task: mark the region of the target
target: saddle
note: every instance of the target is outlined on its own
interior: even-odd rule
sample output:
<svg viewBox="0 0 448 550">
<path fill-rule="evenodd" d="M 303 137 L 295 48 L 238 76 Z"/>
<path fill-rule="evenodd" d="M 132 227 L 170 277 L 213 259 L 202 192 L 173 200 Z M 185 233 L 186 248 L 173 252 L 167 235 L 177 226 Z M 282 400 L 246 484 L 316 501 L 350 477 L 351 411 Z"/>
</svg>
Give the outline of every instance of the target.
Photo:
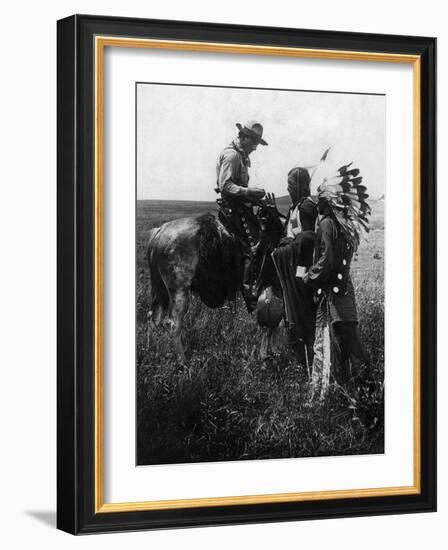
<svg viewBox="0 0 448 550">
<path fill-rule="evenodd" d="M 239 241 L 249 241 L 249 234 L 255 245 L 259 240 L 260 229 L 258 221 L 252 211 L 252 207 L 233 201 L 221 199 L 217 199 L 218 209 L 218 219 L 232 236 Z"/>
<path fill-rule="evenodd" d="M 274 243 L 267 228 L 266 218 L 262 215 L 262 208 L 254 215 L 252 207 L 233 201 L 218 199 L 218 219 L 234 239 L 236 255 L 235 259 L 238 277 L 238 286 L 242 291 L 248 310 L 252 312 L 254 308 L 267 274 L 265 268 L 267 258 L 274 248 Z"/>
</svg>

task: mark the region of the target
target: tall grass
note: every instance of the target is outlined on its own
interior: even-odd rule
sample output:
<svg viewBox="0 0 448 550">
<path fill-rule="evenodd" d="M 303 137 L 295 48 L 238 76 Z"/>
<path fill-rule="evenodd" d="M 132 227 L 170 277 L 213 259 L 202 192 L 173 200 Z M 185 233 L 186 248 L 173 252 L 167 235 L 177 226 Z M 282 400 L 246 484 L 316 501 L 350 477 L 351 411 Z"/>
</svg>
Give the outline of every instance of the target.
<svg viewBox="0 0 448 550">
<path fill-rule="evenodd" d="M 196 296 L 191 298 L 185 321 L 183 340 L 188 361 L 185 366 L 180 365 L 174 355 L 170 336 L 161 329 L 149 330 L 145 320 L 149 305 L 149 277 L 144 258 L 146 234 L 150 227 L 160 223 L 161 210 L 158 204 L 158 216 L 152 215 L 148 224 L 148 210 L 142 211 L 138 218 L 137 235 L 138 276 L 137 283 L 137 464 L 148 464 L 379 453 L 384 451 L 383 392 L 384 354 L 383 232 L 381 211 L 377 216 L 369 244 L 362 245 L 352 270 L 358 306 L 362 339 L 371 360 L 370 384 L 360 392 L 349 395 L 333 383 L 324 405 L 310 407 L 307 399 L 309 388 L 308 373 L 299 366 L 287 347 L 284 333 L 280 334 L 279 353 L 265 361 L 260 360 L 258 351 L 261 334 L 254 317 L 248 314 L 240 297 L 235 303 L 216 310 L 207 309 Z M 182 208 L 178 205 L 171 218 L 180 217 Z"/>
</svg>

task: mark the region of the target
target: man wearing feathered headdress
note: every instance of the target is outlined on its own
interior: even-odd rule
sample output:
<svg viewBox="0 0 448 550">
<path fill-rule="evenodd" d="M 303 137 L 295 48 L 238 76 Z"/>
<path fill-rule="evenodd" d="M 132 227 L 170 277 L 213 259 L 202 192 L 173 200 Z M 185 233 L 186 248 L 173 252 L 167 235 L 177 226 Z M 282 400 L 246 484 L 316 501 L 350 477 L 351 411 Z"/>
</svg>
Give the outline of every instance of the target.
<svg viewBox="0 0 448 550">
<path fill-rule="evenodd" d="M 313 264 L 304 276 L 304 282 L 313 286 L 317 300 L 316 324 L 312 378 L 312 386 L 314 394 L 318 393 L 323 398 L 328 387 L 332 357 L 336 356 L 338 360 L 334 374 L 335 378 L 344 385 L 359 376 L 361 368 L 368 360 L 359 335 L 357 310 L 354 290 L 350 275 L 350 265 L 364 232 L 369 230 L 368 219 L 370 209 L 366 201 L 368 197 L 358 169 L 350 168 L 350 164 L 341 167 L 334 173 L 329 173 L 324 177 L 320 176 L 321 180 L 317 188 L 318 219 L 315 249 Z"/>
</svg>

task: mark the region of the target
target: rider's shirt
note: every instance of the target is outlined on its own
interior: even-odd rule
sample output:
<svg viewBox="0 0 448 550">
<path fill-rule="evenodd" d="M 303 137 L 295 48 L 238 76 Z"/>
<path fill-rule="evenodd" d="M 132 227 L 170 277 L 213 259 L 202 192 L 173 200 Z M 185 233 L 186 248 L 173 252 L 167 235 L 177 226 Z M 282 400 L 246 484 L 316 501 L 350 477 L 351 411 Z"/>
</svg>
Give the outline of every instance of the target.
<svg viewBox="0 0 448 550">
<path fill-rule="evenodd" d="M 239 141 L 237 138 L 223 150 L 219 156 L 216 167 L 217 179 L 217 187 L 223 198 L 228 198 L 245 199 L 248 197 L 247 190 L 249 179 L 249 174 L 248 169 L 250 166 L 250 160 L 247 154 L 239 145 Z"/>
</svg>

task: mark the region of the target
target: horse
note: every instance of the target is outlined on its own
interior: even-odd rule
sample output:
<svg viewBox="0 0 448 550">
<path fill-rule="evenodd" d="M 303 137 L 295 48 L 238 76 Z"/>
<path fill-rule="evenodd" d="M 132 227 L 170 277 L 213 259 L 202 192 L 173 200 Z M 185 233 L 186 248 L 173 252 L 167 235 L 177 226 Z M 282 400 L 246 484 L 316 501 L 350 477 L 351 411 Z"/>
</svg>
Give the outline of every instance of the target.
<svg viewBox="0 0 448 550">
<path fill-rule="evenodd" d="M 186 360 L 181 338 L 183 319 L 188 307 L 189 295 L 193 293 L 198 295 L 204 304 L 212 308 L 222 307 L 226 300 L 232 300 L 241 288 L 240 265 L 241 256 L 238 237 L 232 233 L 222 217 L 207 213 L 197 217 L 188 217 L 166 222 L 161 226 L 150 230 L 147 249 L 147 259 L 150 271 L 151 293 L 151 309 L 148 314 L 148 323 L 151 328 L 161 325 L 166 327 L 171 332 L 176 354 L 183 364 Z M 271 352 L 272 339 L 278 328 L 283 316 L 283 302 L 279 283 L 270 254 L 277 245 L 284 232 L 283 216 L 276 210 L 275 201 L 272 196 L 271 200 L 260 203 L 257 215 L 260 228 L 260 237 L 254 259 L 258 266 L 255 286 L 257 290 L 257 322 L 264 330 L 259 354 L 263 357 L 268 356 Z"/>
</svg>

